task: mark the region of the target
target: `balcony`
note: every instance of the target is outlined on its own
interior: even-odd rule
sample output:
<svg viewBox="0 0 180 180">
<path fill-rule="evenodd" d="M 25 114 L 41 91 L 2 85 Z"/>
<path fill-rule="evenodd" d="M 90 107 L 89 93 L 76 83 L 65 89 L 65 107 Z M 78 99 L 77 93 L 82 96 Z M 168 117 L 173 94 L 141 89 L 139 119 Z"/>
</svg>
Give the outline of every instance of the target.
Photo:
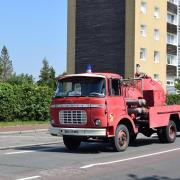
<svg viewBox="0 0 180 180">
<path fill-rule="evenodd" d="M 167 10 L 172 13 L 177 14 L 178 7 L 177 4 L 176 4 L 171 1 L 170 3 L 168 0 L 167 5 Z"/>
</svg>

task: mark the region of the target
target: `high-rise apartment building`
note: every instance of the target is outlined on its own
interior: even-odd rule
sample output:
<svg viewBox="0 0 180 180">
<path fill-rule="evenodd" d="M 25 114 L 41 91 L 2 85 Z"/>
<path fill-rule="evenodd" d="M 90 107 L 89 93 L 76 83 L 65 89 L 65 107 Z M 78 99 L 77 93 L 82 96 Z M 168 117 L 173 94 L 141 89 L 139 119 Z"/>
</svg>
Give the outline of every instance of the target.
<svg viewBox="0 0 180 180">
<path fill-rule="evenodd" d="M 85 72 L 87 64 L 92 64 L 93 68 L 93 71 L 108 72 L 112 72 L 120 74 L 126 77 L 133 77 L 137 71 L 144 72 L 160 82 L 165 87 L 177 74 L 177 5 L 175 0 L 124 0 L 69 0 L 68 7 L 68 49 L 67 72 L 70 73 L 80 73 Z"/>
<path fill-rule="evenodd" d="M 174 82 L 175 80 L 178 76 L 178 50 L 179 52 L 178 43 L 178 11 L 179 13 L 178 6 L 178 0 L 167 0 L 167 75 L 167 89 L 171 91 L 171 87 L 174 87 Z"/>
<path fill-rule="evenodd" d="M 178 29 L 177 27 L 178 31 L 178 77 L 180 80 L 180 0 L 178 0 Z"/>
</svg>

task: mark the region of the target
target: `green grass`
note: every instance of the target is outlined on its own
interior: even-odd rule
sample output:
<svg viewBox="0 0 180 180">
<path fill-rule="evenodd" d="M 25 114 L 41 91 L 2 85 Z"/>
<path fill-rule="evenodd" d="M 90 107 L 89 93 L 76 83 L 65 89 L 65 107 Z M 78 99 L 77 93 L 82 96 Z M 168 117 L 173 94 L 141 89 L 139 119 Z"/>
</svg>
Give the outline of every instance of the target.
<svg viewBox="0 0 180 180">
<path fill-rule="evenodd" d="M 42 125 L 46 124 L 49 124 L 49 121 L 48 120 L 44 121 L 34 121 L 36 120 L 26 121 L 16 120 L 16 121 L 2 122 L 0 122 L 0 127 L 12 126 L 25 125 L 37 125 L 44 124 Z"/>
</svg>

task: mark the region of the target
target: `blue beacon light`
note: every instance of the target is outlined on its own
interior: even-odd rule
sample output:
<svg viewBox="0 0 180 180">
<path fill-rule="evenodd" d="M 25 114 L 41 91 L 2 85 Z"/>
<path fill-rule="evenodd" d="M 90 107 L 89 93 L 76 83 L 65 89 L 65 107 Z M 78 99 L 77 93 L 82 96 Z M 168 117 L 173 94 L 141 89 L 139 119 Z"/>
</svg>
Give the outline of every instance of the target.
<svg viewBox="0 0 180 180">
<path fill-rule="evenodd" d="M 86 72 L 88 73 L 91 73 L 92 71 L 92 69 L 91 64 L 89 64 L 88 63 L 87 68 Z"/>
</svg>

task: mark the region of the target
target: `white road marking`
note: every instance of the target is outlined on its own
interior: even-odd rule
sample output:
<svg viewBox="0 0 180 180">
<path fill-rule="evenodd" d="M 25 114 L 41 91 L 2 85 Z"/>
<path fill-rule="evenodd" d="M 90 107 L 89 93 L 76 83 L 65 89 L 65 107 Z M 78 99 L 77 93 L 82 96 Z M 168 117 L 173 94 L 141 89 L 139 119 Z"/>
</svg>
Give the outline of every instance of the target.
<svg viewBox="0 0 180 180">
<path fill-rule="evenodd" d="M 128 161 L 135 160 L 135 159 L 139 159 L 149 157 L 163 154 L 172 152 L 177 151 L 179 151 L 180 149 L 180 148 L 176 148 L 174 149 L 168 150 L 154 153 L 150 154 L 143 155 L 139 156 L 131 157 L 132 158 L 123 159 L 112 161 L 100 163 L 91 164 L 80 167 L 81 169 L 85 169 L 90 168 L 95 166 L 99 166 L 112 164 L 117 163 Z"/>
<path fill-rule="evenodd" d="M 35 152 L 45 151 L 57 149 L 58 148 L 52 147 L 46 147 L 48 148 L 44 148 L 33 150 L 27 150 L 21 151 L 17 151 L 5 153 L 3 154 L 7 155 L 20 154 L 30 153 Z"/>
<path fill-rule="evenodd" d="M 33 177 L 28 177 L 17 179 L 15 180 L 28 180 L 40 178 L 42 176 L 31 176 Z"/>
<path fill-rule="evenodd" d="M 4 153 L 7 155 L 19 154 L 23 154 L 27 153 L 36 152 L 32 150 L 27 150 L 25 151 L 19 151 Z"/>
</svg>

